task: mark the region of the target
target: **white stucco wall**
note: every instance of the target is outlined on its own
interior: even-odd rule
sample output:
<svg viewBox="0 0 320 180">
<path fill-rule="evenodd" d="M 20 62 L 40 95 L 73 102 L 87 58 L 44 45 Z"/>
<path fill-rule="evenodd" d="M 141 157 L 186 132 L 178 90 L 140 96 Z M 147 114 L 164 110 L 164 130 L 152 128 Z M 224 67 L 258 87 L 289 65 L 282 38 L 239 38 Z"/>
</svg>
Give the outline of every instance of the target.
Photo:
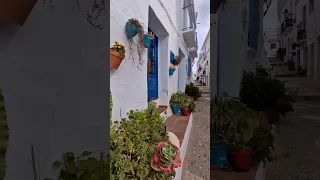
<svg viewBox="0 0 320 180">
<path fill-rule="evenodd" d="M 102 30 L 91 28 L 89 24 L 74 5 L 73 1 L 54 1 L 55 10 L 43 7 L 42 1 L 38 1 L 25 24 L 21 27 L 10 25 L 0 24 L 0 85 L 4 95 L 6 105 L 8 125 L 10 134 L 7 155 L 7 175 L 5 180 L 25 180 L 33 179 L 31 155 L 31 143 L 34 147 L 36 167 L 40 166 L 42 178 L 47 177 L 57 178 L 57 172 L 52 171 L 52 163 L 56 160 L 60 160 L 62 153 L 71 151 L 78 154 L 84 150 L 95 151 L 101 150 L 105 151 L 108 147 L 109 104 L 109 90 L 108 86 L 109 72 L 108 65 L 109 47 L 107 26 Z M 99 22 L 107 22 L 109 18 L 108 13 L 102 13 Z M 10 39 L 6 35 L 13 33 Z"/>
<path fill-rule="evenodd" d="M 127 46 L 129 45 L 124 30 L 127 20 L 131 18 L 137 18 L 144 26 L 147 32 L 148 25 L 159 39 L 158 76 L 158 87 L 159 99 L 155 101 L 160 105 L 168 105 L 172 93 L 177 92 L 180 85 L 181 89 L 187 81 L 187 74 L 185 70 L 188 54 L 182 34 L 182 14 L 183 0 L 176 1 L 162 0 L 138 0 L 134 3 L 130 0 L 112 0 L 110 3 L 110 26 L 110 44 L 117 40 Z M 123 118 L 129 110 L 136 109 L 142 109 L 147 107 L 147 98 L 148 94 L 147 87 L 147 48 L 142 56 L 144 61 L 140 71 L 129 56 L 129 50 L 127 48 L 126 57 L 117 70 L 110 72 L 111 79 L 110 80 L 111 90 L 114 98 L 113 115 L 112 120 L 119 120 L 121 115 Z M 168 70 L 170 63 L 170 51 L 179 56 L 179 48 L 185 57 L 173 75 L 169 77 Z M 172 115 L 171 108 L 168 107 L 167 114 Z M 135 59 L 137 59 L 137 53 L 134 52 Z M 181 78 L 178 85 L 178 77 Z"/>
<path fill-rule="evenodd" d="M 218 67 L 218 76 L 219 81 L 217 85 L 219 90 L 219 93 L 226 92 L 232 96 L 239 96 L 240 85 L 242 76 L 242 70 L 247 70 L 252 68 L 255 62 L 259 62 L 263 66 L 267 67 L 271 66 L 266 56 L 264 48 L 263 27 L 263 5 L 260 6 L 260 28 L 258 44 L 258 48 L 257 53 L 248 47 L 248 35 L 249 1 L 245 1 L 243 4 L 241 1 L 229 1 L 225 5 L 224 11 L 221 6 L 217 13 L 218 17 L 217 25 L 218 27 L 217 33 L 218 45 L 218 59 L 219 63 Z M 246 9 L 246 27 L 247 28 L 243 29 L 243 25 L 242 12 L 243 8 Z M 212 74 L 211 78 L 215 78 L 217 76 Z M 260 0 L 260 3 L 263 4 L 264 0 Z"/>
</svg>

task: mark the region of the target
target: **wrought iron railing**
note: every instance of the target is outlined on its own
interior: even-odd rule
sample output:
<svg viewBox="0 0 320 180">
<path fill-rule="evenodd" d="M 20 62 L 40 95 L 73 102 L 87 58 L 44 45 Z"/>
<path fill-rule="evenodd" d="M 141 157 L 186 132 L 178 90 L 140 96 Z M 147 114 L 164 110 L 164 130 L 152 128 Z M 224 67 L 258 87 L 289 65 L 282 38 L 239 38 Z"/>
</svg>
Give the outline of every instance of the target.
<svg viewBox="0 0 320 180">
<path fill-rule="evenodd" d="M 288 18 L 290 19 L 286 19 L 282 22 L 281 27 L 281 34 L 283 34 L 286 30 L 288 27 L 293 27 L 294 22 L 295 24 L 295 19 Z"/>
<path fill-rule="evenodd" d="M 306 39 L 306 21 L 302 21 L 299 25 L 298 23 L 297 30 L 297 41 L 299 41 L 305 39 Z"/>
</svg>

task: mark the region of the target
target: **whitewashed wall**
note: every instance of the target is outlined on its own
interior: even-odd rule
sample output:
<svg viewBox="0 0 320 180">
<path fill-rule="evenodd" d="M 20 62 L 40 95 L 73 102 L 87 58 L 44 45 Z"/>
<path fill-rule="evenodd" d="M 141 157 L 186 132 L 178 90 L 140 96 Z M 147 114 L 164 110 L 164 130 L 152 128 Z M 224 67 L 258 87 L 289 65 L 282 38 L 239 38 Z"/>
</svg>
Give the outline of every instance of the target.
<svg viewBox="0 0 320 180">
<path fill-rule="evenodd" d="M 38 1 L 23 27 L 0 24 L 0 84 L 6 103 L 7 117 L 10 135 L 7 156 L 7 175 L 5 180 L 16 180 L 33 179 L 31 155 L 31 144 L 34 144 L 36 167 L 40 166 L 42 178 L 49 177 L 56 178 L 57 172 L 52 171 L 52 163 L 56 160 L 60 160 L 62 153 L 70 151 L 78 154 L 84 150 L 94 151 L 107 149 L 109 117 L 109 90 L 108 85 L 109 73 L 107 57 L 109 56 L 108 27 L 102 30 L 91 28 L 89 24 L 77 9 L 73 1 L 55 1 L 53 10 L 44 7 L 42 1 Z M 109 18 L 108 13 L 103 13 L 99 21 L 107 22 Z M 9 39 L 8 34 L 13 34 Z"/>
<path fill-rule="evenodd" d="M 183 1 L 155 0 L 137 0 L 133 4 L 131 0 L 112 0 L 110 5 L 110 26 L 110 44 L 117 40 L 127 46 L 128 42 L 124 30 L 127 20 L 134 17 L 144 24 L 146 32 L 149 24 L 150 27 L 159 38 L 159 52 L 158 63 L 159 69 L 158 73 L 159 79 L 159 98 L 156 102 L 160 105 L 168 105 L 171 94 L 178 91 L 178 82 L 179 70 L 181 69 L 185 72 L 180 75 L 179 83 L 184 84 L 187 82 L 186 75 L 185 66 L 188 57 L 187 50 L 181 33 L 182 25 L 182 13 Z M 112 120 L 119 120 L 121 115 L 123 118 L 130 109 L 142 109 L 147 107 L 147 98 L 148 94 L 147 87 L 147 57 L 146 50 L 143 55 L 144 63 L 139 71 L 133 61 L 133 60 L 129 58 L 129 51 L 127 48 L 126 57 L 120 66 L 117 71 L 112 71 L 110 74 L 111 77 L 110 82 L 112 92 L 114 100 L 113 115 Z M 179 55 L 179 48 L 180 48 L 185 57 L 181 64 L 172 76 L 169 76 L 168 71 L 170 63 L 170 49 L 175 55 Z M 172 114 L 171 108 L 168 108 L 168 115 Z M 136 60 L 137 58 L 137 53 L 134 53 Z M 180 81 L 185 81 L 184 83 Z"/>
</svg>

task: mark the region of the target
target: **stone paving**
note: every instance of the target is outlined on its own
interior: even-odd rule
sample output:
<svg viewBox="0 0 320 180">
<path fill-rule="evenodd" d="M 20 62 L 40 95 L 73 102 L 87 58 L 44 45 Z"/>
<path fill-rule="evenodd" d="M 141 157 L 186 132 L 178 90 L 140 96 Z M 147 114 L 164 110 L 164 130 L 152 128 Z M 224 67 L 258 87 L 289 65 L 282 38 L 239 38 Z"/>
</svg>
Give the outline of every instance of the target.
<svg viewBox="0 0 320 180">
<path fill-rule="evenodd" d="M 201 98 L 196 102 L 196 112 L 194 113 L 193 124 L 191 132 L 186 155 L 184 160 L 181 180 L 210 180 L 210 165 L 209 161 L 210 155 L 210 93 L 203 93 Z"/>
<path fill-rule="evenodd" d="M 320 180 L 320 130 L 320 101 L 307 101 L 305 102 L 297 102 L 295 105 L 295 112 L 280 120 L 280 132 L 276 132 L 275 136 L 276 140 L 276 149 L 277 161 L 267 166 L 267 175 L 266 180 Z"/>
</svg>

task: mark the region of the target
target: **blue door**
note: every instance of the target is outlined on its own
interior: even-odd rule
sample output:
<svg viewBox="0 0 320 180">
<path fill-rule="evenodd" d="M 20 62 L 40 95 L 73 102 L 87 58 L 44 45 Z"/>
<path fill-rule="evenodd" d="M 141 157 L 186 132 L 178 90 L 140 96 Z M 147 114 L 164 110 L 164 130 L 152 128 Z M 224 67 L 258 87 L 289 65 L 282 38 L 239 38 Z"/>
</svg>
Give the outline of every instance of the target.
<svg viewBox="0 0 320 180">
<path fill-rule="evenodd" d="M 156 35 L 153 41 L 152 41 L 147 53 L 148 53 L 148 74 L 147 79 L 148 77 L 148 101 L 158 99 L 158 39 Z M 151 32 L 150 28 L 149 31 L 150 32 Z"/>
</svg>

